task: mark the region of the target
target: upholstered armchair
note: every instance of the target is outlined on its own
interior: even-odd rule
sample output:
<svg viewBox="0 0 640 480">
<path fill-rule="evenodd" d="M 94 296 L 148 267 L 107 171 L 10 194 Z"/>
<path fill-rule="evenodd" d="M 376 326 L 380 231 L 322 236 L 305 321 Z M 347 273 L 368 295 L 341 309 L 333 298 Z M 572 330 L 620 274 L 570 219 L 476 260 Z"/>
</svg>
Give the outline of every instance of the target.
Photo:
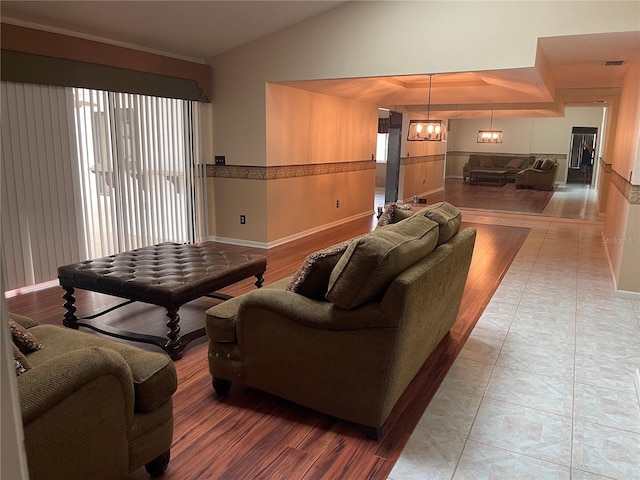
<svg viewBox="0 0 640 480">
<path fill-rule="evenodd" d="M 160 475 L 168 466 L 173 433 L 173 416 L 172 395 L 178 386 L 174 364 L 166 354 L 150 352 L 109 339 L 55 325 L 39 325 L 31 319 L 12 314 L 9 318 L 14 344 L 14 354 L 27 460 L 31 480 L 54 480 L 119 479 L 144 466 L 151 475 Z"/>
<path fill-rule="evenodd" d="M 539 190 L 545 190 L 549 191 L 553 190 L 554 185 L 557 172 L 558 164 L 554 159 L 545 159 L 543 160 L 537 160 L 532 167 L 523 170 L 517 173 L 515 179 L 515 184 L 516 188 L 527 188 Z"/>
</svg>

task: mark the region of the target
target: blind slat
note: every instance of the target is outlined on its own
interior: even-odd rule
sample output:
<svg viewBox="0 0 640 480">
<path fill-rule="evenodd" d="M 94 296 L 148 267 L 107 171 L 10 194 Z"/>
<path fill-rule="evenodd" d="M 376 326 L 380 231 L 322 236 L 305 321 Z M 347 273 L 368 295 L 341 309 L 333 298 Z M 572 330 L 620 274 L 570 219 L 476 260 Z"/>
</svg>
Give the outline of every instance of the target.
<svg viewBox="0 0 640 480">
<path fill-rule="evenodd" d="M 2 249 L 10 289 L 56 278 L 58 266 L 166 241 L 185 243 L 194 241 L 195 204 L 192 200 L 203 194 L 194 190 L 194 128 L 191 103 L 187 101 L 75 88 L 73 89 L 2 82 L 3 113 L 2 118 Z"/>
</svg>

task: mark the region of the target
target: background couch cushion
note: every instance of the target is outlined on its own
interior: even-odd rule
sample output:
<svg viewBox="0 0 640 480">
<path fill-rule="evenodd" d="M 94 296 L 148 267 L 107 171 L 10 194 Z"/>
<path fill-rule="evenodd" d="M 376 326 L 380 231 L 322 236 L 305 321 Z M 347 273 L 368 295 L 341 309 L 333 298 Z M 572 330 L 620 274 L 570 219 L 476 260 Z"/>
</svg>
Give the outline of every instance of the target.
<svg viewBox="0 0 640 480">
<path fill-rule="evenodd" d="M 177 379 L 174 365 L 167 354 L 152 352 L 111 339 L 80 331 L 56 325 L 44 325 L 34 326 L 31 330 L 43 345 L 42 349 L 29 353 L 27 357 L 33 368 L 55 357 L 70 352 L 89 347 L 99 347 L 116 351 L 123 357 L 130 369 L 134 382 L 136 410 L 140 412 L 152 412 L 172 396 L 177 387 Z"/>
<path fill-rule="evenodd" d="M 552 168 L 555 163 L 555 161 L 549 158 L 547 158 L 543 160 L 539 168 L 541 170 L 548 170 L 552 169 Z"/>
<path fill-rule="evenodd" d="M 336 265 L 331 274 L 326 298 L 339 307 L 346 309 L 355 308 L 381 295 L 391 281 L 404 270 L 426 256 L 435 248 L 438 238 L 438 224 L 422 215 L 415 215 L 403 221 L 377 230 L 351 243 Z"/>
<path fill-rule="evenodd" d="M 522 159 L 521 159 L 514 158 L 510 160 L 505 164 L 505 168 L 510 169 L 517 169 L 521 168 L 524 162 Z"/>
<path fill-rule="evenodd" d="M 489 168 L 494 166 L 492 157 L 484 156 L 479 156 L 478 159 L 479 166 L 482 167 Z"/>
<path fill-rule="evenodd" d="M 417 212 L 418 215 L 422 215 L 439 224 L 439 235 L 437 245 L 439 245 L 448 241 L 455 235 L 458 233 L 461 223 L 461 212 L 454 206 L 447 202 L 439 202 Z"/>
</svg>

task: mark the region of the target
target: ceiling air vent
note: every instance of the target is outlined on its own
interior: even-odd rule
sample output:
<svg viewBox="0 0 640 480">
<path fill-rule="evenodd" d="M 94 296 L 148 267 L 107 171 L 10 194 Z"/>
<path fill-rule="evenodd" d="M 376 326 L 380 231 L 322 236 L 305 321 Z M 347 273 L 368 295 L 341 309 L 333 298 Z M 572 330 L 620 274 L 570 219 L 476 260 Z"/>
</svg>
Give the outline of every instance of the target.
<svg viewBox="0 0 640 480">
<path fill-rule="evenodd" d="M 619 66 L 624 64 L 624 60 L 610 60 L 608 61 L 603 61 L 602 66 L 606 66 L 604 67 L 611 66 Z"/>
</svg>

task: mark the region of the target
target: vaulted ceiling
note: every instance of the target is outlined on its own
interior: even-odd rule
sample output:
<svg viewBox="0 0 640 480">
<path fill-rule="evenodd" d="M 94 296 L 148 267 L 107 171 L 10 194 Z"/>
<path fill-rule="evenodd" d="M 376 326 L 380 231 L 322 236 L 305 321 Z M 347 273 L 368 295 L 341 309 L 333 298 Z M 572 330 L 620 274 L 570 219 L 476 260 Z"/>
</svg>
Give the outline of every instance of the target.
<svg viewBox="0 0 640 480">
<path fill-rule="evenodd" d="M 4 1 L 0 2 L 0 12 L 4 22 L 75 34 L 189 59 L 202 61 L 345 3 L 341 1 L 38 1 Z M 548 65 L 551 74 L 544 77 L 534 66 L 516 69 L 457 73 L 439 73 L 432 77 L 431 111 L 444 118 L 463 118 L 486 117 L 488 110 L 493 110 L 496 117 L 559 116 L 565 106 L 606 105 L 617 92 L 630 65 L 640 54 L 640 31 L 631 32 L 540 38 L 538 47 L 539 63 Z M 282 83 L 317 92 L 358 100 L 401 111 L 420 113 L 426 112 L 429 95 L 429 77 L 425 75 L 287 82 Z"/>
</svg>

